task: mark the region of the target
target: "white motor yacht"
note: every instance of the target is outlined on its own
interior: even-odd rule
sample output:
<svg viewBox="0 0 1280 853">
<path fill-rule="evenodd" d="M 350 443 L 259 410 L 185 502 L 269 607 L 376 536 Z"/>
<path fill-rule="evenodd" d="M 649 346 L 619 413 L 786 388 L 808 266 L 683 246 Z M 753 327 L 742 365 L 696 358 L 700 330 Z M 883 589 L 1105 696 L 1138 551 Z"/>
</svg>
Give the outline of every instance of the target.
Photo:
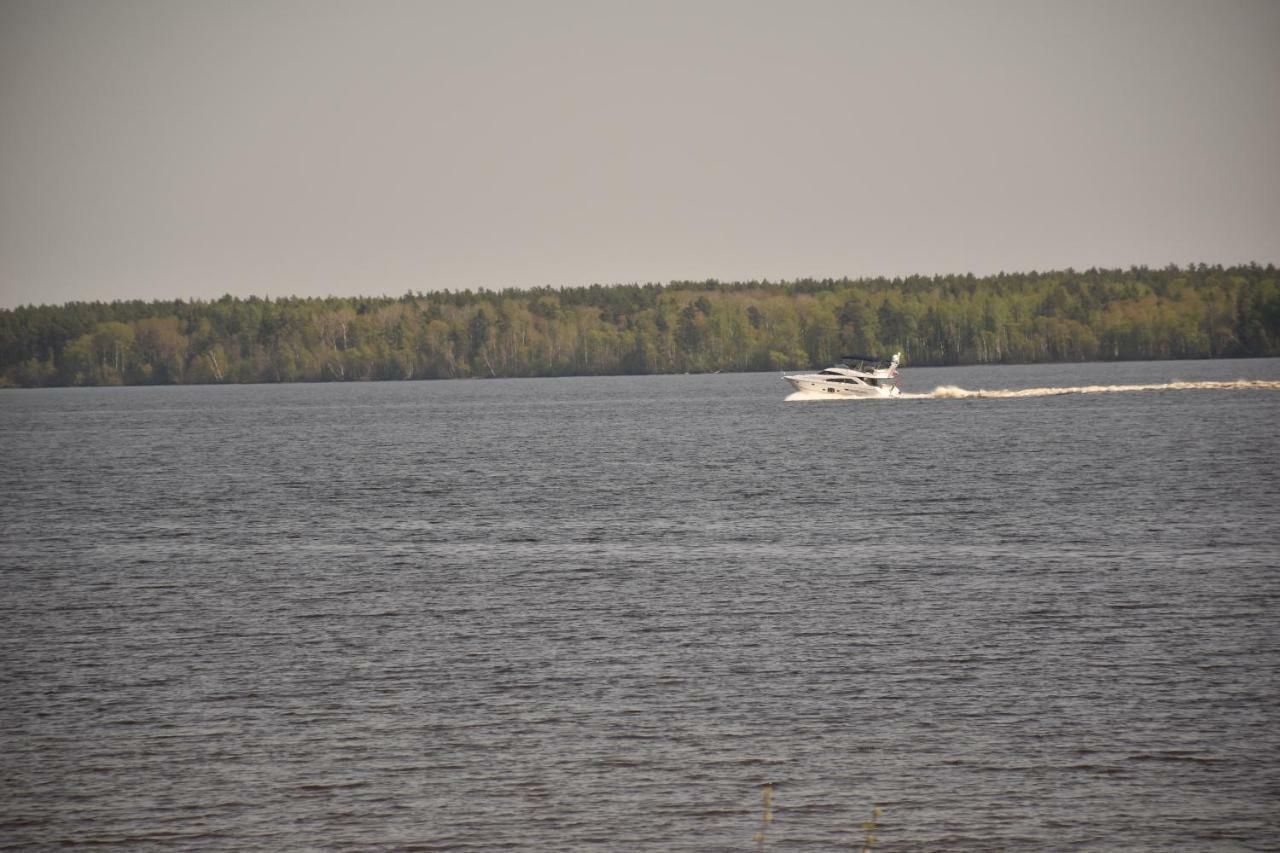
<svg viewBox="0 0 1280 853">
<path fill-rule="evenodd" d="M 849 397 L 893 397 L 900 393 L 896 380 L 901 353 L 895 353 L 890 360 L 872 356 L 843 356 L 840 364 L 811 374 L 783 375 L 785 379 L 799 392 L 827 394 Z"/>
</svg>

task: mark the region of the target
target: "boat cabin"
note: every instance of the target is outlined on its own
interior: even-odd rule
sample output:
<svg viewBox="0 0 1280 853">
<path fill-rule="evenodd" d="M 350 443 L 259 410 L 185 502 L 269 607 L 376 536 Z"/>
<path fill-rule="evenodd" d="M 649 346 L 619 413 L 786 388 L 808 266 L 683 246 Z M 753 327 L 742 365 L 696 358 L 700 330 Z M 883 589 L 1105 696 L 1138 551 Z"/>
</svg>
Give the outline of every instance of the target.
<svg viewBox="0 0 1280 853">
<path fill-rule="evenodd" d="M 857 355 L 846 355 L 841 357 L 841 361 L 850 369 L 867 373 L 890 370 L 896 363 L 896 358 L 885 358 L 877 356 Z"/>
<path fill-rule="evenodd" d="M 831 383 L 855 385 L 868 385 L 872 387 L 879 387 L 880 383 L 879 378 L 872 376 L 852 376 L 849 372 L 836 369 L 827 368 L 816 374 Z"/>
</svg>

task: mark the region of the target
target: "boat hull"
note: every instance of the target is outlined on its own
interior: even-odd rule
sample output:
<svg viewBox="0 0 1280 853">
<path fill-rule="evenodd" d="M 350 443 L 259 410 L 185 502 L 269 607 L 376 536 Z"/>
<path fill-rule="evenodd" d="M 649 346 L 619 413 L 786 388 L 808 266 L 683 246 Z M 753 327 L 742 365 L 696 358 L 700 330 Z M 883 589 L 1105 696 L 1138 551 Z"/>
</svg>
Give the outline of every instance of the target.
<svg viewBox="0 0 1280 853">
<path fill-rule="evenodd" d="M 828 381 L 818 376 L 783 376 L 798 392 L 829 395 L 835 397 L 864 398 L 888 398 L 899 395 L 899 389 L 893 385 L 870 386 L 862 385 L 849 385 Z"/>
</svg>

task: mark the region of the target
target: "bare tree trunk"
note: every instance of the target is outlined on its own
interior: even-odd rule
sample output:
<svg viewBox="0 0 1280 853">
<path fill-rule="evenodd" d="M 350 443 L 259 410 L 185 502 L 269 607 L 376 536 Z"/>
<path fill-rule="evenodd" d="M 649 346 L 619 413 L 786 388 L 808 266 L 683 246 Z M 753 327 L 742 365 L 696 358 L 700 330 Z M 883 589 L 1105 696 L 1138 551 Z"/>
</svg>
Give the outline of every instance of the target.
<svg viewBox="0 0 1280 853">
<path fill-rule="evenodd" d="M 215 355 L 211 351 L 207 351 L 205 354 L 210 364 L 217 382 L 223 382 L 223 375 Z"/>
</svg>

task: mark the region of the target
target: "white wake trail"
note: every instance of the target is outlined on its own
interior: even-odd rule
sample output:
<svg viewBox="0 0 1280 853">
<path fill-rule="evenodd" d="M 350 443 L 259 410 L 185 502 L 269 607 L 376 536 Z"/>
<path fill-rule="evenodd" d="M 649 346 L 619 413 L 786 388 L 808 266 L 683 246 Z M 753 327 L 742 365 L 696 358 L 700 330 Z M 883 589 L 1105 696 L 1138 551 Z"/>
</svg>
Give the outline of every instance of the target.
<svg viewBox="0 0 1280 853">
<path fill-rule="evenodd" d="M 930 394 L 910 396 L 927 399 L 1006 398 L 1021 398 L 1054 396 L 1072 394 L 1123 393 L 1134 392 L 1174 390 L 1280 390 L 1280 381 L 1264 380 L 1234 380 L 1223 381 L 1176 382 L 1155 384 L 1113 385 L 1100 385 L 1034 388 L 1011 390 L 971 390 L 953 386 L 940 386 Z"/>
<path fill-rule="evenodd" d="M 895 398 L 851 397 L 813 392 L 795 392 L 784 398 L 788 402 L 813 401 L 889 399 L 963 399 L 982 398 L 1003 399 L 1040 397 L 1079 394 L 1119 393 L 1174 390 L 1280 390 L 1280 380 L 1241 380 L 1228 381 L 1177 382 L 1154 384 L 1114 385 L 1100 385 L 1032 388 L 1012 390 L 1008 389 L 967 389 L 956 386 L 940 386 L 930 393 L 903 393 Z"/>
</svg>

